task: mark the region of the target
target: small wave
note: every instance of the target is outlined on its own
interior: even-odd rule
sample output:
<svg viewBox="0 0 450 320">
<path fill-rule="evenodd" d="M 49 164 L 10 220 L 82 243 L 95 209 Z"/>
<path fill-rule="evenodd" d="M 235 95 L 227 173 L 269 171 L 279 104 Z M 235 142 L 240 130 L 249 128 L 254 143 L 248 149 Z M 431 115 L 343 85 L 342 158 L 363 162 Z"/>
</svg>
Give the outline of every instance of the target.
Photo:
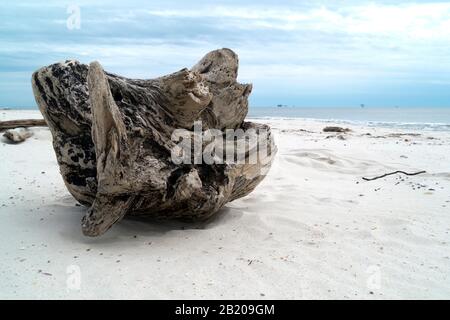
<svg viewBox="0 0 450 320">
<path fill-rule="evenodd" d="M 368 121 L 368 126 L 380 127 L 395 128 L 415 130 L 420 130 L 441 131 L 450 131 L 450 124 L 444 123 L 419 123 L 397 122 L 378 122 L 370 121 L 369 123 Z"/>
<path fill-rule="evenodd" d="M 332 123 L 344 125 L 354 125 L 359 126 L 378 127 L 391 128 L 395 129 L 414 130 L 439 131 L 450 131 L 450 123 L 438 123 L 426 122 L 422 123 L 418 122 L 400 122 L 378 121 L 345 120 L 339 119 L 322 119 L 318 118 L 296 117 L 284 117 L 262 116 L 249 116 L 248 119 L 265 120 L 271 121 L 290 120 L 300 120 L 322 122 L 328 123 Z"/>
</svg>

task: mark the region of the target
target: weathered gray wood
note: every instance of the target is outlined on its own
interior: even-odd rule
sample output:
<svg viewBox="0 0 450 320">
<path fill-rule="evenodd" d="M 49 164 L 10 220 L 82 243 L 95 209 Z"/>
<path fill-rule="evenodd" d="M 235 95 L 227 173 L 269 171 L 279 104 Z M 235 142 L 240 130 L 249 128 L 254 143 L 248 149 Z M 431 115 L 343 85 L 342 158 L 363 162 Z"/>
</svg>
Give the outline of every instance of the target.
<svg viewBox="0 0 450 320">
<path fill-rule="evenodd" d="M 323 129 L 323 132 L 333 132 L 342 133 L 346 133 L 351 131 L 352 130 L 348 128 L 344 128 L 335 126 L 328 126 Z"/>
<path fill-rule="evenodd" d="M 206 219 L 216 212 L 228 202 L 249 194 L 264 177 L 276 152 L 268 126 L 243 122 L 248 110 L 248 97 L 252 86 L 237 83 L 238 58 L 234 52 L 228 49 L 220 49 L 208 54 L 190 70 L 184 69 L 166 76 L 150 80 L 133 80 L 105 72 L 97 61 L 87 66 L 75 61 L 67 61 L 42 68 L 32 75 L 33 88 L 37 103 L 53 135 L 53 143 L 61 173 L 68 189 L 77 200 L 90 207 L 82 222 L 82 228 L 85 235 L 97 237 L 126 215 L 148 215 L 161 218 Z M 192 138 L 197 134 L 192 131 L 197 120 L 202 120 L 203 129 L 252 129 L 254 141 L 268 143 L 268 153 L 257 158 L 257 163 L 245 162 L 176 164 L 171 157 L 171 152 L 176 144 L 171 138 L 175 130 L 184 129 Z M 223 148 L 229 148 L 237 143 L 234 139 L 225 139 Z M 244 157 L 249 158 L 257 153 L 257 147 L 251 147 Z M 259 134 L 266 129 L 270 135 Z"/>
<path fill-rule="evenodd" d="M 17 144 L 22 142 L 33 135 L 33 133 L 25 128 L 14 128 L 16 129 L 11 129 L 4 132 L 3 136 L 11 143 Z"/>
</svg>

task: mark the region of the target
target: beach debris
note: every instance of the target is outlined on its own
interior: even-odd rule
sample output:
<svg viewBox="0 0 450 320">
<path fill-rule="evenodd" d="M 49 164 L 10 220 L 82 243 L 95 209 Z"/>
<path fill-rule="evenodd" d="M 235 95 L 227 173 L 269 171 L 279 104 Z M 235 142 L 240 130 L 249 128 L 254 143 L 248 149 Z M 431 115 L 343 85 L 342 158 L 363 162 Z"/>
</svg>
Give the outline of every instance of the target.
<svg viewBox="0 0 450 320">
<path fill-rule="evenodd" d="M 344 128 L 336 126 L 328 126 L 323 129 L 323 132 L 331 132 L 342 133 L 346 133 L 351 131 L 352 130 L 348 128 Z"/>
<path fill-rule="evenodd" d="M 44 119 L 19 119 L 21 120 L 16 120 L 0 121 L 0 131 L 9 129 L 13 129 L 21 127 L 21 128 L 25 128 L 37 126 L 47 126 L 47 125 Z"/>
<path fill-rule="evenodd" d="M 248 98 L 252 89 L 252 84 L 241 84 L 236 81 L 238 68 L 238 57 L 231 49 L 220 49 L 209 53 L 190 69 L 186 68 L 174 73 L 151 80 L 134 80 L 105 72 L 98 61 L 87 65 L 69 59 L 40 69 L 32 75 L 33 90 L 38 105 L 52 133 L 53 144 L 62 176 L 69 191 L 77 201 L 89 208 L 82 221 L 82 232 L 88 236 L 99 236 L 126 215 L 143 215 L 160 218 L 180 218 L 192 220 L 203 220 L 213 215 L 228 202 L 247 195 L 262 181 L 269 169 L 277 150 L 268 125 L 244 122 L 248 110 Z M 195 139 L 205 134 L 209 128 L 219 132 L 224 150 L 232 149 L 232 160 L 220 158 L 221 162 L 196 162 Z M 180 139 L 194 139 L 193 153 L 189 144 L 189 163 L 173 161 L 173 151 Z M 245 151 L 242 161 L 234 161 L 239 155 L 233 146 L 251 139 L 267 147 L 265 154 L 260 152 L 260 148 L 252 147 Z M 245 135 L 232 135 L 231 140 L 223 132 L 230 129 L 236 132 L 238 128 Z M 180 129 L 184 135 L 175 141 L 172 135 Z M 199 134 L 195 129 L 200 120 L 202 128 Z"/>
<path fill-rule="evenodd" d="M 28 138 L 32 136 L 33 134 L 32 132 L 25 128 L 17 128 L 15 129 L 11 129 L 4 132 L 3 136 L 11 143 L 15 144 L 20 143 L 24 141 Z"/>
<path fill-rule="evenodd" d="M 422 135 L 418 133 L 391 133 L 386 135 L 388 136 L 386 137 L 399 138 L 406 136 L 413 137 L 419 137 Z"/>
<path fill-rule="evenodd" d="M 329 139 L 334 138 L 341 140 L 346 140 L 346 136 L 345 138 L 344 136 L 340 134 L 338 135 L 329 135 L 325 137 L 325 139 Z"/>
<path fill-rule="evenodd" d="M 285 133 L 304 133 L 302 132 L 307 133 L 314 133 L 316 132 L 304 129 L 281 129 L 280 132 Z"/>
<path fill-rule="evenodd" d="M 386 177 L 387 176 L 397 174 L 402 174 L 410 176 L 412 176 L 422 174 L 427 172 L 425 171 L 421 171 L 412 173 L 408 173 L 403 171 L 397 171 L 388 173 L 378 176 L 377 176 L 373 178 L 369 178 L 363 177 L 362 179 L 366 181 L 371 181 Z"/>
</svg>

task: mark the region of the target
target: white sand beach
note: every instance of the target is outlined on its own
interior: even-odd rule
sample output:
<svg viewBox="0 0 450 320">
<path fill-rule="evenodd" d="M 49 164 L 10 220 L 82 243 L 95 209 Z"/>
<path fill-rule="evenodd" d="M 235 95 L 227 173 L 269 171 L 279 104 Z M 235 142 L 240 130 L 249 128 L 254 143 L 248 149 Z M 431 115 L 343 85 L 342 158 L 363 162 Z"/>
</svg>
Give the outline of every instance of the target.
<svg viewBox="0 0 450 320">
<path fill-rule="evenodd" d="M 350 125 L 351 132 L 345 134 L 325 133 L 321 129 L 334 123 L 309 120 L 288 119 L 283 120 L 255 120 L 272 126 L 278 148 L 277 157 L 266 179 L 248 196 L 230 203 L 208 222 L 189 224 L 176 221 L 160 222 L 127 218 L 118 223 L 106 234 L 98 238 L 84 237 L 79 223 L 86 209 L 78 205 L 66 189 L 58 170 L 48 128 L 32 128 L 34 135 L 23 143 L 14 145 L 0 139 L 0 299 L 83 299 L 87 298 L 140 299 L 410 299 L 450 298 L 450 132 L 399 130 Z M 39 111 L 0 110 L 0 120 L 27 118 L 41 118 Z M 394 175 L 372 181 L 364 181 L 361 177 L 373 177 L 396 170 L 428 172 L 416 176 Z"/>
</svg>

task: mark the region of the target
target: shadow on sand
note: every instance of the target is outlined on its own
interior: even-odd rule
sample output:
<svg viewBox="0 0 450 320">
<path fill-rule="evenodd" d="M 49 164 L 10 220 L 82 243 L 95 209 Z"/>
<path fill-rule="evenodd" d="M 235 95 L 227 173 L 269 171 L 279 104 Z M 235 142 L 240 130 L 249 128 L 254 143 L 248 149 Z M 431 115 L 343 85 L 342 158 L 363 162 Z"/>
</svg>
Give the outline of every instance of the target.
<svg viewBox="0 0 450 320">
<path fill-rule="evenodd" d="M 167 233 L 176 231 L 185 232 L 192 235 L 192 231 L 198 231 L 215 228 L 218 225 L 222 225 L 230 221 L 240 218 L 243 214 L 239 209 L 224 207 L 207 220 L 195 222 L 189 222 L 177 220 L 158 220 L 151 217 L 140 217 L 128 216 L 116 224 L 106 233 L 99 237 L 92 238 L 84 236 L 81 230 L 81 220 L 86 211 L 85 207 L 76 206 L 73 204 L 53 204 L 46 207 L 50 210 L 54 210 L 55 213 L 52 218 L 47 220 L 49 232 L 57 232 L 64 238 L 69 241 L 87 244 L 104 244 L 122 242 L 126 243 L 132 239 L 140 237 L 144 237 L 148 239 L 159 237 L 164 237 Z"/>
</svg>

